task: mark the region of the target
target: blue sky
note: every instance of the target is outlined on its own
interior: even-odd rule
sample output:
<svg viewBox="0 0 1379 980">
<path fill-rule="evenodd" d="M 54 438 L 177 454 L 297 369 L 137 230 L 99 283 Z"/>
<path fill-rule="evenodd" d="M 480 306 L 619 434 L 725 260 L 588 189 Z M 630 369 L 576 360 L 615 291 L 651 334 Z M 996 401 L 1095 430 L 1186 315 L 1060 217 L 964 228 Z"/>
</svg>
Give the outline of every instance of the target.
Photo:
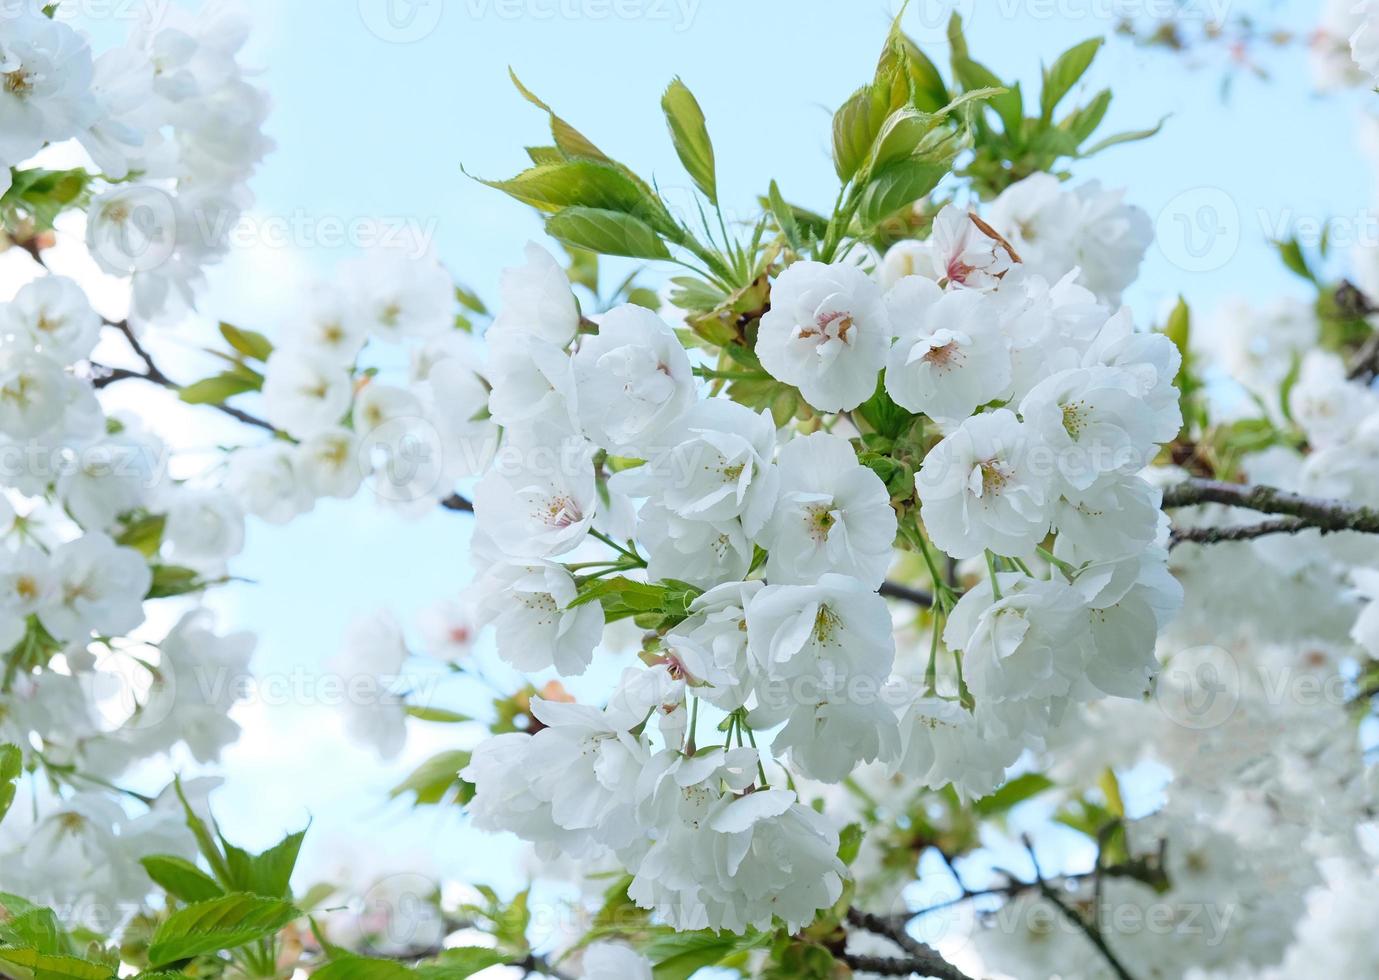
<svg viewBox="0 0 1379 980">
<path fill-rule="evenodd" d="M 535 214 L 461 174 L 508 177 L 527 165 L 523 146 L 548 142 L 543 115 L 521 99 L 507 80 L 507 67 L 603 148 L 666 188 L 686 185 L 659 115 L 660 91 L 678 73 L 699 97 L 716 145 L 721 190 L 728 214 L 747 214 L 773 177 L 791 200 L 825 210 L 837 190 L 828 145 L 831 110 L 869 76 L 894 8 L 879 0 L 430 0 L 404 34 L 439 18 L 425 35 L 408 43 L 382 37 L 386 0 L 248 0 L 257 25 L 248 57 L 275 101 L 268 129 L 279 145 L 253 183 L 260 215 L 323 219 L 405 218 L 435 232 L 435 248 L 455 277 L 492 299 L 501 267 L 519 262 L 522 244 L 542 232 Z M 1218 52 L 1193 71 L 1168 53 L 1141 50 L 1122 39 L 1107 45 L 1080 94 L 1110 85 L 1116 94 L 1103 133 L 1142 128 L 1168 116 L 1162 135 L 1075 165 L 1075 176 L 1129 188 L 1129 198 L 1173 230 L 1177 209 L 1196 222 L 1198 202 L 1234 210 L 1240 239 L 1207 271 L 1186 271 L 1175 243 L 1151 250 L 1141 280 L 1126 297 L 1144 324 L 1181 293 L 1202 310 L 1236 292 L 1263 298 L 1300 289 L 1270 256 L 1268 229 L 1295 219 L 1355 214 L 1369 205 L 1373 181 L 1352 140 L 1358 99 L 1314 97 L 1301 51 L 1264 53 L 1273 81 L 1238 76 L 1226 101 L 1220 95 L 1225 63 Z M 331 712 L 316 705 L 254 708 L 245 742 L 226 753 L 228 783 L 217 799 L 228 832 L 258 846 L 316 816 L 304 859 L 306 878 L 332 877 L 342 862 L 373 868 L 428 862 L 439 875 L 479 875 L 512 883 L 511 850 L 467 831 L 453 813 L 411 813 L 383 797 L 415 762 L 451 741 L 472 742 L 472 732 L 423 730 L 403 760 L 387 765 L 344 743 Z M 457 592 L 468 577 L 468 519 L 440 512 L 415 523 L 381 512 L 363 498 L 350 504 L 327 502 L 286 529 L 252 524 L 248 548 L 234 570 L 257 584 L 232 587 L 215 601 L 231 624 L 260 633 L 259 670 L 314 669 L 336 651 L 352 614 L 385 606 L 406 616 L 432 599 Z M 1074 42 L 1110 31 L 1113 22 L 1089 14 L 1108 2 L 964 1 L 973 53 L 997 72 L 1036 91 L 1040 67 Z M 234 258 L 215 274 L 208 309 L 216 316 L 273 334 L 309 275 L 326 275 L 353 250 L 299 245 Z M 1263 19 L 1305 30 L 1316 20 L 1315 2 L 1248 4 Z M 909 26 L 923 44 L 941 36 L 917 21 Z M 452 704 L 465 705 L 473 694 L 454 689 Z M 928 43 L 936 62 L 946 59 L 942 46 Z"/>
</svg>

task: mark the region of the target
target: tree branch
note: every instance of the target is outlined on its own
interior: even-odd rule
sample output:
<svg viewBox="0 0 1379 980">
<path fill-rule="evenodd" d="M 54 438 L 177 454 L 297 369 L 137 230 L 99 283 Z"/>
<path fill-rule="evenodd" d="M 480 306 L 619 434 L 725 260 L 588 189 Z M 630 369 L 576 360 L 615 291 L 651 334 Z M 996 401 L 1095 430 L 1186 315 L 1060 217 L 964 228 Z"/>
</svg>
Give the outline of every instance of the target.
<svg viewBox="0 0 1379 980">
<path fill-rule="evenodd" d="M 928 593 L 896 582 L 885 581 L 878 591 L 883 596 L 908 602 L 924 608 L 930 608 L 933 604 L 932 596 Z"/>
<path fill-rule="evenodd" d="M 1199 528 L 1174 531 L 1185 540 L 1237 540 L 1274 533 L 1291 533 L 1314 528 L 1325 533 L 1346 531 L 1379 534 L 1379 510 L 1338 500 L 1305 496 L 1262 485 L 1235 484 L 1203 479 L 1190 479 L 1165 490 L 1162 507 L 1169 509 L 1209 504 L 1217 504 L 1256 511 L 1260 513 L 1292 517 L 1294 521 L 1276 521 L 1254 526 L 1257 533 L 1250 534 L 1230 528 Z M 1228 532 L 1244 536 L 1225 536 Z"/>
<path fill-rule="evenodd" d="M 1028 852 L 1034 869 L 1035 884 L 1043 898 L 1057 908 L 1064 917 L 1084 934 L 1106 961 L 1119 980 L 1134 980 L 1133 976 L 1119 960 L 1107 944 L 1095 919 L 1089 921 L 1063 901 L 1062 897 L 1054 890 L 1044 878 L 1031 840 L 1027 835 L 1023 841 Z M 1099 914 L 1099 909 L 1093 908 L 1093 917 Z"/>
<path fill-rule="evenodd" d="M 904 929 L 888 920 L 851 907 L 847 913 L 847 923 L 857 929 L 883 937 L 894 944 L 907 955 L 898 958 L 878 957 L 843 953 L 841 959 L 853 970 L 885 976 L 909 976 L 916 975 L 942 980 L 973 980 L 969 976 L 945 960 L 935 949 L 913 938 Z"/>
<path fill-rule="evenodd" d="M 1174 528 L 1171 533 L 1170 548 L 1185 542 L 1204 544 L 1249 540 L 1278 533 L 1296 533 L 1316 528 L 1302 518 L 1282 518 L 1253 524 L 1213 527 Z"/>
</svg>

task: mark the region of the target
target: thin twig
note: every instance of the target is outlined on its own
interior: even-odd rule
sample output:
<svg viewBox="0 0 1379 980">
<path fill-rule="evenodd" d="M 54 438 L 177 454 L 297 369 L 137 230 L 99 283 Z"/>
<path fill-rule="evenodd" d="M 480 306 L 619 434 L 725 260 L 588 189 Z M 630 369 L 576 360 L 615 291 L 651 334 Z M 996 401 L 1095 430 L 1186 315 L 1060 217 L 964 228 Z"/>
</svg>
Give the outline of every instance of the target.
<svg viewBox="0 0 1379 980">
<path fill-rule="evenodd" d="M 933 597 L 928 593 L 896 582 L 885 581 L 878 591 L 883 596 L 909 602 L 924 608 L 930 608 L 933 604 Z"/>
<path fill-rule="evenodd" d="M 1234 525 L 1221 527 L 1202 527 L 1174 528 L 1171 533 L 1170 548 L 1186 542 L 1204 544 L 1245 541 L 1280 533 L 1295 533 L 1318 529 L 1303 518 L 1278 518 L 1277 519 L 1251 524 Z"/>
<path fill-rule="evenodd" d="M 1134 980 L 1133 976 L 1119 960 L 1107 944 L 1096 921 L 1089 921 L 1068 905 L 1063 900 L 1044 878 L 1031 839 L 1026 835 L 1023 840 L 1034 869 L 1035 883 L 1042 896 L 1057 908 L 1064 917 L 1084 934 L 1106 961 L 1112 970 L 1120 980 Z"/>
<path fill-rule="evenodd" d="M 843 961 L 855 971 L 868 972 L 884 976 L 905 976 L 916 975 L 943 980 L 972 980 L 969 976 L 945 960 L 934 948 L 915 939 L 891 921 L 851 907 L 847 913 L 847 922 L 854 928 L 880 936 L 890 941 L 907 955 L 898 958 L 865 956 L 854 954 L 842 954 Z"/>
</svg>

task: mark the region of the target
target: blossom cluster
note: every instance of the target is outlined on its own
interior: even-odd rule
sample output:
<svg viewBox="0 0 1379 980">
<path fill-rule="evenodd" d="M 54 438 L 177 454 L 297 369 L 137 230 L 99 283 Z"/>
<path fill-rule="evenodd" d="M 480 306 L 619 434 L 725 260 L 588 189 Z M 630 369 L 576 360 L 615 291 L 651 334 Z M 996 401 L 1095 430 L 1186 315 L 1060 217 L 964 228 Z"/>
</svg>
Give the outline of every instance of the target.
<svg viewBox="0 0 1379 980">
<path fill-rule="evenodd" d="M 495 626 L 498 655 L 519 670 L 584 674 L 610 618 L 676 607 L 644 641 L 641 668 L 627 668 L 603 708 L 534 700 L 534 734 L 504 734 L 478 747 L 464 777 L 475 784 L 474 822 L 577 857 L 612 852 L 634 877 L 629 896 L 679 928 L 764 929 L 777 915 L 794 929 L 837 899 L 843 869 L 833 857 L 837 832 L 787 790 L 771 787 L 768 767 L 832 784 L 877 761 L 923 785 L 981 796 L 1078 701 L 1144 695 L 1155 669 L 1155 638 L 1182 598 L 1167 571 L 1158 491 L 1138 474 L 1182 425 L 1175 386 L 1180 354 L 1165 336 L 1136 332 L 1128 310 L 1112 311 L 1082 280 L 1118 296 L 1143 254 L 1142 215 L 1091 187 L 1068 193 L 1035 181 L 992 209 L 1042 247 L 1036 272 L 992 225 L 953 205 L 938 213 L 930 239 L 896 246 L 879 268 L 896 272 L 889 286 L 857 263 L 797 260 L 777 272 L 754 350 L 769 378 L 796 388 L 811 408 L 807 426 L 787 427 L 722 394 L 668 322 L 631 304 L 585 320 L 557 263 L 533 245 L 527 265 L 504 276 L 504 310 L 489 332 L 491 408 L 505 441 L 475 493 L 478 578 L 467 597 L 477 623 Z M 941 692 L 898 669 L 891 610 L 878 592 L 896 558 L 897 537 L 932 563 L 986 557 L 991 576 L 958 598 L 941 577 L 934 639 L 962 658 L 960 689 Z M 876 397 L 912 414 L 922 461 L 913 479 L 917 514 L 862 460 L 852 412 Z M 696 728 L 702 702 L 727 718 L 724 745 L 705 747 Z M 1080 241 L 1102 241 L 1100 270 L 1078 265 L 1083 246 L 1043 245 L 1061 230 Z M 772 866 L 777 847 L 796 855 L 790 876 Z"/>
</svg>

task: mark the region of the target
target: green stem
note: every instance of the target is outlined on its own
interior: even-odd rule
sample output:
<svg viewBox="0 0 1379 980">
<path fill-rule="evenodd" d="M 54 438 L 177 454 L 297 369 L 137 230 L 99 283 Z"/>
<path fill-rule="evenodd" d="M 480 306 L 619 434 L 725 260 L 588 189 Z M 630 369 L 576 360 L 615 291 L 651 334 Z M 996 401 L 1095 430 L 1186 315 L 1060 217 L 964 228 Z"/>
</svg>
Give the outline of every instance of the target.
<svg viewBox="0 0 1379 980">
<path fill-rule="evenodd" d="M 989 549 L 984 552 L 988 569 L 993 595 L 996 601 L 1002 600 L 1002 594 L 998 582 L 998 573 L 996 568 L 995 557 Z"/>
</svg>

